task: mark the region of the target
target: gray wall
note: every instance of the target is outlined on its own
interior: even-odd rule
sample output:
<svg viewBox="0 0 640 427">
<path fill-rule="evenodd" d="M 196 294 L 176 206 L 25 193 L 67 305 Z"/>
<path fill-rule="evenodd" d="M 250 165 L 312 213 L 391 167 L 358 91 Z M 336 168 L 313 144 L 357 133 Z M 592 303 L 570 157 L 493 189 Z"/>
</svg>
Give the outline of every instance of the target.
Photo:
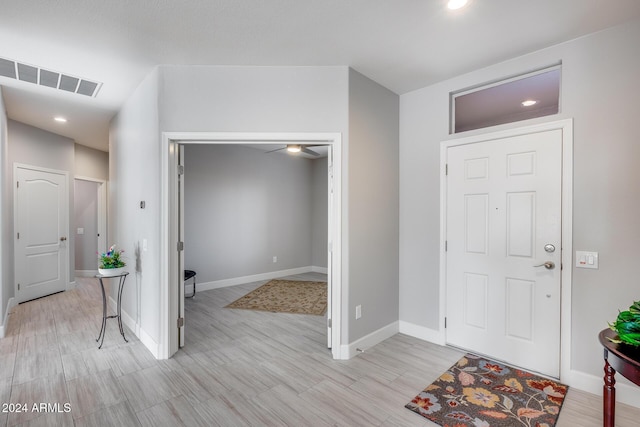
<svg viewBox="0 0 640 427">
<path fill-rule="evenodd" d="M 362 318 L 349 322 L 349 343 L 363 337 L 371 332 L 398 321 L 398 296 L 399 194 L 399 96 L 355 71 L 350 69 L 349 76 L 349 250 L 348 264 L 349 280 L 348 296 L 349 312 L 354 319 L 355 306 L 362 305 Z"/>
<path fill-rule="evenodd" d="M 573 250 L 592 250 L 600 253 L 600 270 L 573 269 L 571 365 L 573 370 L 601 377 L 602 355 L 596 336 L 619 312 L 638 299 L 636 261 L 640 256 L 640 229 L 638 215 L 640 208 L 640 170 L 637 165 L 640 154 L 636 123 L 640 113 L 640 106 L 632 95 L 640 92 L 640 20 L 604 31 L 486 68 L 401 96 L 400 158 L 401 170 L 400 320 L 418 326 L 437 330 L 439 313 L 439 166 L 440 142 L 448 138 L 449 92 L 514 75 L 562 61 L 561 112 L 556 116 L 538 119 L 526 123 L 536 123 L 574 117 Z M 522 126 L 522 122 L 504 126 L 499 129 Z M 472 135 L 487 132 L 478 130 L 466 134 Z"/>
<path fill-rule="evenodd" d="M 311 228 L 311 265 L 317 267 L 328 268 L 328 248 L 327 244 L 328 240 L 328 161 L 326 158 L 311 160 L 312 180 L 312 200 L 311 217 L 308 224 Z"/>
<path fill-rule="evenodd" d="M 266 153 L 255 148 L 235 145 L 186 145 L 185 150 L 185 268 L 198 271 L 198 282 L 203 283 L 295 268 L 311 266 L 313 242 L 312 237 L 312 203 L 314 199 L 312 167 L 316 161 L 279 153 Z M 326 199 L 326 174 L 324 180 L 324 198 Z M 323 237 L 326 245 L 326 222 Z M 273 263 L 272 256 L 277 256 L 277 263 Z"/>
<path fill-rule="evenodd" d="M 98 240 L 97 236 L 98 230 L 98 201 L 97 192 L 99 184 L 95 182 L 75 179 L 74 182 L 74 201 L 75 199 L 73 232 L 75 243 L 74 257 L 76 270 L 93 271 L 97 269 L 97 256 Z M 78 228 L 83 228 L 83 235 L 77 232 Z"/>
<path fill-rule="evenodd" d="M 75 144 L 75 175 L 77 176 L 93 178 L 105 181 L 108 181 L 109 177 L 109 154 L 105 152 L 77 144 Z"/>
</svg>

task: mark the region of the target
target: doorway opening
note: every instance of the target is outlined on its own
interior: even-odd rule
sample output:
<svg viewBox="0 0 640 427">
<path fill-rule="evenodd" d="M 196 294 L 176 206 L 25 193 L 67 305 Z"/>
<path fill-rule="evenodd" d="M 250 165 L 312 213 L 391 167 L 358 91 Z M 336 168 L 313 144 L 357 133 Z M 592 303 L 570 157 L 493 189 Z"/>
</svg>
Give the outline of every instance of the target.
<svg viewBox="0 0 640 427">
<path fill-rule="evenodd" d="M 185 273 L 184 327 L 180 337 L 180 347 L 190 354 L 195 345 L 199 349 L 216 345 L 210 336 L 219 336 L 219 343 L 228 340 L 228 333 L 215 329 L 216 325 L 232 323 L 231 319 L 251 321 L 256 316 L 244 310 L 229 314 L 227 295 L 236 299 L 236 293 L 255 291 L 252 287 L 265 284 L 270 280 L 285 280 L 278 289 L 270 298 L 282 297 L 274 311 L 302 310 L 298 304 L 314 299 L 317 287 L 305 287 L 301 282 L 327 282 L 327 274 L 328 146 L 316 146 L 307 150 L 313 153 L 287 152 L 284 145 L 189 144 L 179 146 L 184 156 L 180 200 L 184 233 L 179 238 L 184 244 L 182 269 Z M 308 333 L 307 321 L 323 334 L 326 313 L 315 317 L 266 315 L 265 322 L 286 317 L 292 328 L 300 325 L 299 334 Z M 307 290 L 301 294 L 285 292 L 285 283 Z M 199 280 L 187 280 L 187 272 L 194 272 Z M 260 297 L 261 304 L 274 303 L 273 299 Z M 332 345 L 325 339 L 318 351 Z M 326 309 L 327 299 L 325 294 L 322 303 Z M 258 324 L 257 331 L 265 325 Z M 294 294 L 302 299 L 291 298 Z M 270 311 L 264 306 L 261 311 Z"/>
<path fill-rule="evenodd" d="M 75 271 L 75 276 L 84 277 L 92 277 L 97 274 L 96 265 L 96 252 L 101 253 L 106 251 L 106 214 L 107 210 L 106 203 L 106 182 L 98 179 L 76 176 L 74 180 L 74 227 L 72 231 L 75 235 L 74 243 Z"/>
<path fill-rule="evenodd" d="M 161 248 L 163 259 L 167 260 L 161 273 L 162 294 L 161 328 L 159 347 L 159 356 L 164 359 L 172 356 L 180 347 L 180 328 L 184 327 L 183 309 L 184 292 L 183 279 L 184 265 L 181 261 L 183 245 L 181 241 L 180 219 L 183 214 L 183 206 L 180 202 L 181 184 L 179 177 L 181 154 L 184 146 L 192 144 L 230 144 L 253 145 L 291 144 L 314 145 L 326 145 L 329 149 L 329 160 L 327 183 L 329 189 L 328 205 L 327 262 L 328 299 L 327 320 L 328 343 L 334 359 L 344 358 L 341 351 L 341 269 L 341 135 L 336 133 L 196 133 L 164 133 L 162 141 L 163 168 L 162 173 L 162 225 Z"/>
</svg>

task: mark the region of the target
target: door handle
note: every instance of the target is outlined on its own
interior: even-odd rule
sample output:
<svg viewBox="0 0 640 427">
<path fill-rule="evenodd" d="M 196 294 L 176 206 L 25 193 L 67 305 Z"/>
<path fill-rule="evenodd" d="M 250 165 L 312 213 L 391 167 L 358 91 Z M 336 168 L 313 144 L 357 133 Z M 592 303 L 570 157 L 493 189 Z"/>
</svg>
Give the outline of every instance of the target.
<svg viewBox="0 0 640 427">
<path fill-rule="evenodd" d="M 66 241 L 67 239 L 67 237 L 60 237 L 60 241 Z"/>
<path fill-rule="evenodd" d="M 548 261 L 542 264 L 536 265 L 533 267 L 540 267 L 544 266 L 546 269 L 550 270 L 555 268 L 555 263 L 551 261 Z"/>
</svg>

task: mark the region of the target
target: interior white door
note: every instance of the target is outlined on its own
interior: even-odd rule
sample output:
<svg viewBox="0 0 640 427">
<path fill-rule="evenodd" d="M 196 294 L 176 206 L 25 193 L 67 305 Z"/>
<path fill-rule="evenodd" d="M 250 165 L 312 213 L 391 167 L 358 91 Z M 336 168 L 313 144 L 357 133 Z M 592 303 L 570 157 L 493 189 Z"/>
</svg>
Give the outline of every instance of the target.
<svg viewBox="0 0 640 427">
<path fill-rule="evenodd" d="M 69 206 L 66 174 L 15 165 L 14 174 L 16 182 L 14 201 L 15 207 L 14 225 L 15 229 L 15 262 L 16 296 L 18 303 L 52 294 L 66 289 L 68 270 L 67 252 L 68 216 Z"/>
<path fill-rule="evenodd" d="M 560 347 L 562 146 L 562 130 L 547 131 L 447 148 L 447 178 L 446 251 L 446 341 L 450 344 L 554 377 L 559 377 Z"/>
<path fill-rule="evenodd" d="M 178 148 L 178 240 L 180 247 L 178 250 L 178 276 L 179 280 L 178 293 L 178 299 L 179 303 L 178 312 L 178 331 L 179 347 L 182 348 L 185 344 L 185 294 L 184 290 L 185 286 L 184 273 L 184 145 L 179 145 Z M 195 294 L 195 284 L 194 286 L 194 296 Z"/>
</svg>

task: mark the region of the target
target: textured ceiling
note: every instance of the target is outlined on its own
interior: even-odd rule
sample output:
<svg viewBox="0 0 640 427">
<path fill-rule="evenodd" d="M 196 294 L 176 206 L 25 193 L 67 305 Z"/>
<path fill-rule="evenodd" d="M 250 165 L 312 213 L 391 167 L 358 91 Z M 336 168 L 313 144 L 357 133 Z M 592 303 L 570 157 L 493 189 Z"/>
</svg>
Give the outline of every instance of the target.
<svg viewBox="0 0 640 427">
<path fill-rule="evenodd" d="M 101 82 L 103 86 L 96 98 L 83 97 L 0 77 L 9 117 L 74 139 L 80 144 L 107 150 L 108 122 L 146 74 L 157 64 L 270 65 L 348 65 L 399 94 L 485 66 L 568 40 L 640 17 L 640 0 L 472 0 L 467 8 L 451 13 L 443 0 L 71 0 L 3 2 L 0 15 L 0 56 Z M 69 116 L 67 125 L 54 124 L 51 119 L 56 113 Z"/>
</svg>

